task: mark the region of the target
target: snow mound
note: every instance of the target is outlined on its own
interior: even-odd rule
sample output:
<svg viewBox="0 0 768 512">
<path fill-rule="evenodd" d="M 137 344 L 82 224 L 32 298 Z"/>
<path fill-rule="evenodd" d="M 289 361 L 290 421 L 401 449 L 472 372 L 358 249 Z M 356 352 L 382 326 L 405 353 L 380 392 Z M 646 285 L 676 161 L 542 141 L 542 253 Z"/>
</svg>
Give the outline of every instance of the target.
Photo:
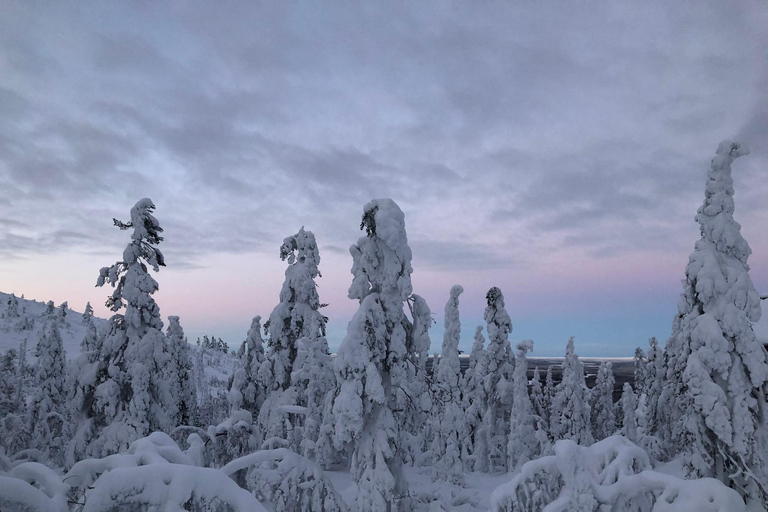
<svg viewBox="0 0 768 512">
<path fill-rule="evenodd" d="M 622 436 L 613 436 L 587 447 L 580 446 L 569 440 L 558 441 L 554 448 L 555 454 L 530 461 L 521 468 L 508 483 L 498 487 L 491 496 L 491 510 L 495 512 L 578 512 L 602 509 L 623 512 L 744 512 L 745 506 L 738 493 L 713 479 L 686 480 L 652 470 L 648 455 L 640 448 Z"/>
</svg>

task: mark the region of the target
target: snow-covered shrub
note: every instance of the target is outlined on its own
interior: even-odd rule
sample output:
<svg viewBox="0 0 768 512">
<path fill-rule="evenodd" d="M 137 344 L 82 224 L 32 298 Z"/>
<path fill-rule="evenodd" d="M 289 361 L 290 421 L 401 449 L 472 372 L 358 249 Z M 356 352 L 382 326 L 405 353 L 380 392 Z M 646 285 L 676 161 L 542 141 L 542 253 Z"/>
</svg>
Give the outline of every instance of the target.
<svg viewBox="0 0 768 512">
<path fill-rule="evenodd" d="M 251 413 L 242 408 L 244 400 L 244 392 L 247 386 L 246 369 L 240 368 L 235 372 L 228 396 L 230 407 L 230 414 L 228 418 L 218 425 L 209 427 L 208 436 L 213 441 L 212 452 L 213 463 L 219 468 L 234 459 L 251 452 L 256 446 L 257 440 L 253 433 L 253 422 Z"/>
<path fill-rule="evenodd" d="M 245 472 L 244 480 L 247 488 L 261 501 L 270 503 L 273 512 L 347 512 L 346 504 L 318 465 L 286 448 L 263 450 L 236 459 L 221 468 L 221 472 L 235 479 L 238 472 Z"/>
<path fill-rule="evenodd" d="M 63 483 L 58 473 L 42 464 L 34 462 L 23 462 L 5 470 L 0 469 L 0 510 L 12 512 L 18 511 L 29 512 L 69 512 L 68 497 L 69 486 Z"/>
<path fill-rule="evenodd" d="M 713 479 L 685 480 L 652 470 L 647 453 L 622 436 L 611 436 L 588 447 L 580 446 L 568 439 L 555 442 L 554 454 L 530 461 L 517 472 L 510 481 L 496 489 L 491 496 L 491 510 L 495 512 L 591 512 L 606 510 L 615 512 L 741 512 L 745 510 L 744 503 L 736 492 Z"/>
<path fill-rule="evenodd" d="M 217 469 L 198 467 L 188 453 L 183 452 L 169 436 L 160 432 L 154 432 L 147 437 L 134 441 L 126 452 L 97 459 L 86 459 L 75 464 L 62 480 L 73 488 L 76 501 L 85 503 L 82 512 L 112 512 L 116 505 L 127 505 L 143 510 L 185 510 L 202 511 L 266 512 L 265 508 L 249 493 Z"/>
</svg>

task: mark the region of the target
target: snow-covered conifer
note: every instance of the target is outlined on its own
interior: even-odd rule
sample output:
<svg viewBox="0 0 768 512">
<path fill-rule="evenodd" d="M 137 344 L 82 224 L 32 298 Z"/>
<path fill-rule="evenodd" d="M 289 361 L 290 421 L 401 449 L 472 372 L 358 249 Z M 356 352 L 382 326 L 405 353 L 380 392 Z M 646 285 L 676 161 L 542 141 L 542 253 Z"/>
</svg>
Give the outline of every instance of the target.
<svg viewBox="0 0 768 512">
<path fill-rule="evenodd" d="M 638 405 L 637 397 L 631 385 L 625 382 L 623 388 L 621 400 L 622 420 L 622 426 L 621 433 L 632 442 L 637 443 L 639 439 L 638 431 L 637 418 L 636 414 Z"/>
<path fill-rule="evenodd" d="M 4 417 L 8 414 L 16 413 L 16 392 L 17 384 L 15 378 L 16 367 L 17 365 L 18 353 L 16 349 L 8 349 L 0 358 L 0 418 Z"/>
<path fill-rule="evenodd" d="M 633 388 L 637 395 L 645 393 L 648 382 L 648 361 L 645 353 L 641 347 L 636 347 L 635 354 L 633 359 L 634 369 Z"/>
<path fill-rule="evenodd" d="M 162 229 L 152 213 L 155 207 L 150 199 L 145 198 L 137 202 L 131 210 L 131 221 L 127 224 L 114 219 L 115 226 L 123 230 L 132 228 L 131 240 L 124 251 L 122 260 L 100 270 L 97 287 L 108 283 L 115 288 L 106 304 L 114 313 L 102 341 L 99 367 L 90 384 L 95 390 L 84 402 L 83 422 L 77 427 L 93 429 L 96 437 L 88 446 L 87 453 L 92 456 L 104 455 L 125 448 L 134 440 L 144 436 L 155 430 L 168 430 L 173 427 L 171 418 L 172 400 L 166 378 L 166 367 L 170 360 L 166 339 L 161 330 L 163 326 L 158 307 L 151 295 L 158 289 L 158 283 L 147 273 L 147 265 L 158 271 L 165 263 L 162 253 L 155 246 L 162 241 Z M 117 313 L 125 306 L 124 314 Z"/>
<path fill-rule="evenodd" d="M 768 380 L 768 366 L 766 352 L 755 336 L 752 326 L 761 317 L 760 298 L 750 278 L 747 260 L 752 251 L 740 232 L 740 225 L 733 219 L 734 207 L 731 165 L 735 158 L 749 153 L 745 146 L 725 140 L 719 146 L 710 166 L 704 201 L 695 216 L 702 235 L 690 257 L 671 337 L 667 344 L 668 368 L 664 399 L 665 413 L 674 422 L 669 438 L 678 440 L 689 470 L 697 475 L 716 477 L 745 496 L 762 496 L 763 506 L 768 506 L 768 437 L 760 433 L 766 422 L 765 390 Z"/>
<path fill-rule="evenodd" d="M 390 199 L 377 199 L 365 205 L 361 227 L 367 231 L 350 250 L 353 260 L 353 282 L 349 290 L 349 298 L 360 300 L 360 307 L 353 317 L 334 363 L 337 381 L 333 412 L 336 423 L 335 440 L 338 447 L 351 446 L 351 473 L 358 487 L 356 510 L 375 512 L 400 510 L 407 488 L 397 450 L 398 442 L 397 424 L 393 415 L 394 396 L 392 388 L 392 368 L 401 362 L 406 353 L 407 321 L 403 308 L 412 291 L 411 280 L 411 251 L 407 242 L 403 211 Z"/>
<path fill-rule="evenodd" d="M 29 410 L 29 427 L 33 434 L 32 445 L 42 452 L 47 452 L 52 463 L 58 466 L 63 465 L 67 431 L 66 413 L 65 372 L 66 356 L 55 313 L 51 312 L 47 317 L 35 350 L 36 361 L 35 385 Z M 49 302 L 49 309 L 53 309 L 53 303 Z"/>
<path fill-rule="evenodd" d="M 247 337 L 243 344 L 243 359 L 246 376 L 247 385 L 244 393 L 244 409 L 250 411 L 254 417 L 257 417 L 265 398 L 266 390 L 269 384 L 261 381 L 259 378 L 259 373 L 261 366 L 265 359 L 265 355 L 261 333 L 261 316 L 257 316 L 253 318 L 250 327 L 247 333 Z"/>
<path fill-rule="evenodd" d="M 432 423 L 430 422 L 432 406 L 431 392 L 427 382 L 426 361 L 431 343 L 428 331 L 433 322 L 430 309 L 423 297 L 413 293 L 407 301 L 412 314 L 413 322 L 409 322 L 406 317 L 403 326 L 406 332 L 405 351 L 398 364 L 391 367 L 392 388 L 394 392 L 395 405 L 393 410 L 400 436 L 399 453 L 404 463 L 414 463 L 421 460 L 423 453 L 428 450 L 432 435 Z"/>
<path fill-rule="evenodd" d="M 464 426 L 461 421 L 464 413 L 461 406 L 461 396 L 460 385 L 461 377 L 458 347 L 460 339 L 461 328 L 459 312 L 459 296 L 464 291 L 462 286 L 454 285 L 450 291 L 450 296 L 445 308 L 445 328 L 439 369 L 435 377 L 436 393 L 438 403 L 433 414 L 433 455 L 434 459 L 433 480 L 444 480 L 456 484 L 463 483 L 461 456 L 461 440 L 465 437 Z"/>
<path fill-rule="evenodd" d="M 171 359 L 167 367 L 167 378 L 172 400 L 172 408 L 169 412 L 173 417 L 172 424 L 176 426 L 183 425 L 191 425 L 195 414 L 196 402 L 193 364 L 191 360 L 190 349 L 178 316 L 168 316 L 169 324 L 167 331 L 167 344 Z"/>
<path fill-rule="evenodd" d="M 293 364 L 297 354 L 297 341 L 303 337 L 317 337 L 319 333 L 313 333 L 311 329 L 319 329 L 324 336 L 326 320 L 319 311 L 321 305 L 314 278 L 321 276 L 318 266 L 320 261 L 319 251 L 313 234 L 302 227 L 296 234 L 285 238 L 280 250 L 280 259 L 288 261 L 288 267 L 285 272 L 285 278 L 280 294 L 280 302 L 274 309 L 264 329 L 269 335 L 269 351 L 266 364 L 271 375 L 270 384 L 273 389 L 287 389 L 289 385 Z"/>
<path fill-rule="evenodd" d="M 28 367 L 26 362 L 27 348 L 27 341 L 26 338 L 20 342 L 18 363 L 15 374 L 17 383 L 16 398 L 16 410 L 20 412 L 25 409 L 25 385 L 27 369 Z"/>
<path fill-rule="evenodd" d="M 537 418 L 537 424 L 538 428 L 548 434 L 549 414 L 549 405 L 546 400 L 543 387 L 541 383 L 540 367 L 535 365 L 531 386 L 530 398 L 534 416 Z"/>
<path fill-rule="evenodd" d="M 658 406 L 664 383 L 664 360 L 663 355 L 659 348 L 657 339 L 654 337 L 649 338 L 649 349 L 647 355 L 647 382 L 644 388 L 646 409 L 646 413 L 644 419 L 644 434 L 649 435 L 656 435 L 658 432 Z"/>
<path fill-rule="evenodd" d="M 600 366 L 597 375 L 595 385 L 591 391 L 590 397 L 592 430 L 595 441 L 599 441 L 608 437 L 616 433 L 616 420 L 614 411 L 613 392 L 615 381 L 612 369 L 612 363 L 609 361 L 603 361 Z"/>
<path fill-rule="evenodd" d="M 484 383 L 488 401 L 488 407 L 482 422 L 488 441 L 490 470 L 507 470 L 507 458 L 506 451 L 508 438 L 510 410 L 512 401 L 511 382 L 513 369 L 510 343 L 508 337 L 512 330 L 511 320 L 505 308 L 503 294 L 499 288 L 493 286 L 486 295 L 487 302 L 484 317 L 487 324 L 488 344 L 486 351 L 486 375 Z"/>
<path fill-rule="evenodd" d="M 94 311 L 90 303 L 91 302 L 87 302 L 86 306 L 82 315 L 82 323 L 86 323 L 87 321 L 93 317 Z"/>
<path fill-rule="evenodd" d="M 16 318 L 20 317 L 18 300 L 15 295 L 16 294 L 11 294 L 7 301 L 6 305 L 6 309 L 4 313 L 4 318 Z"/>
<path fill-rule="evenodd" d="M 586 385 L 583 365 L 574 351 L 574 338 L 572 337 L 568 340 L 561 381 L 557 386 L 551 409 L 551 431 L 555 440 L 570 439 L 583 446 L 587 446 L 593 443 L 593 436 L 591 430 L 591 422 L 589 400 L 589 390 Z"/>
<path fill-rule="evenodd" d="M 477 326 L 472 347 L 469 358 L 469 364 L 463 379 L 463 393 L 462 400 L 465 422 L 464 431 L 465 435 L 462 445 L 462 456 L 466 468 L 470 470 L 479 470 L 483 466 L 487 472 L 487 439 L 482 430 L 482 422 L 487 406 L 487 397 L 484 386 L 484 382 L 486 371 L 486 366 L 484 345 L 485 341 L 482 331 L 483 326 Z"/>
<path fill-rule="evenodd" d="M 522 465 L 538 456 L 539 442 L 537 435 L 536 421 L 534 416 L 528 389 L 528 379 L 527 374 L 528 368 L 526 353 L 533 350 L 533 341 L 526 340 L 516 345 L 518 350 L 513 377 L 513 399 L 512 403 L 509 438 L 507 447 L 508 465 L 509 470 L 513 471 L 519 469 Z"/>
</svg>

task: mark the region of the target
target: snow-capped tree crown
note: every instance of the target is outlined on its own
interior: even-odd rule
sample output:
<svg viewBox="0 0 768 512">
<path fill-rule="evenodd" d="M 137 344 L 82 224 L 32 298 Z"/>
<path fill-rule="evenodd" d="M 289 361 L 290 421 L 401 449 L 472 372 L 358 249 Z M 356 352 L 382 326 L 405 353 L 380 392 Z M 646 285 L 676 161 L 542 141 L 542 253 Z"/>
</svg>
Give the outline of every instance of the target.
<svg viewBox="0 0 768 512">
<path fill-rule="evenodd" d="M 412 293 L 411 274 L 413 270 L 411 266 L 412 253 L 408 243 L 405 228 L 404 213 L 392 199 L 375 199 L 365 205 L 364 212 L 360 227 L 366 231 L 366 237 L 360 238 L 357 243 L 349 248 L 353 259 L 353 282 L 349 289 L 349 298 L 362 300 L 371 292 L 380 293 L 385 296 L 393 296 L 404 302 Z"/>
</svg>

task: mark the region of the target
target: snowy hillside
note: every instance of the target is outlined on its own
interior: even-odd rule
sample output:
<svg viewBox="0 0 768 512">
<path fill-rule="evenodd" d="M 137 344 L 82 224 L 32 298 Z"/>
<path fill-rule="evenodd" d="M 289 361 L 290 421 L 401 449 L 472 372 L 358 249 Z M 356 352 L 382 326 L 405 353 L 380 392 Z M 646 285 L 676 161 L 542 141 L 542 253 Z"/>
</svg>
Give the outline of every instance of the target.
<svg viewBox="0 0 768 512">
<path fill-rule="evenodd" d="M 18 305 L 17 309 L 18 315 L 8 313 L 8 302 L 12 295 L 0 292 L 0 352 L 4 352 L 11 348 L 17 349 L 23 340 L 27 340 L 28 356 L 32 355 L 44 323 L 42 319 L 46 310 L 46 303 L 28 299 L 16 298 Z M 64 349 L 71 360 L 80 352 L 80 343 L 85 335 L 86 329 L 82 322 L 82 312 L 68 309 L 60 328 Z M 97 329 L 101 329 L 106 323 L 104 319 L 93 317 Z M 61 314 L 61 309 L 58 304 L 55 308 L 58 314 Z"/>
</svg>

